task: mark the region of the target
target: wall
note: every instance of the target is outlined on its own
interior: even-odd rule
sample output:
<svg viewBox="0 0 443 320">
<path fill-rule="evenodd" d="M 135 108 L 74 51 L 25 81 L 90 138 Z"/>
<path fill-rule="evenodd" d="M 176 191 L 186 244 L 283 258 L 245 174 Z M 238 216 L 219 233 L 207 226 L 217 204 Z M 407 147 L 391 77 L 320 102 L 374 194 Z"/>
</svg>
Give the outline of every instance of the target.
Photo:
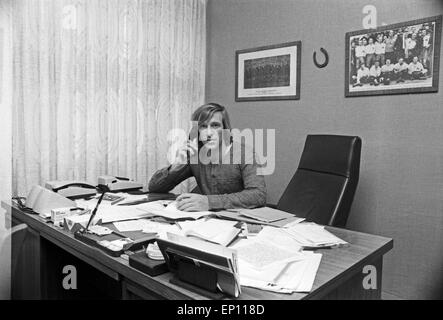
<svg viewBox="0 0 443 320">
<path fill-rule="evenodd" d="M 441 53 L 439 93 L 344 98 L 344 41 L 346 32 L 362 29 L 363 7 L 368 4 L 376 5 L 379 24 L 390 24 L 443 14 L 443 0 L 388 1 L 300 0 L 209 0 L 207 15 L 208 59 L 207 64 L 206 99 L 227 105 L 234 127 L 276 128 L 276 172 L 267 178 L 268 202 L 276 203 L 297 167 L 306 134 L 321 133 L 359 135 L 363 141 L 360 181 L 347 228 L 394 238 L 394 249 L 386 256 L 383 277 L 383 290 L 394 297 L 418 299 L 443 298 L 443 252 L 441 248 L 443 235 L 443 49 Z M 234 99 L 235 50 L 280 43 L 302 40 L 301 97 L 299 101 L 246 102 L 236 103 Z M 322 47 L 327 48 L 331 63 L 324 69 L 317 69 L 312 62 L 312 53 Z"/>
<path fill-rule="evenodd" d="M 11 26 L 11 16 L 12 0 L 0 0 L 0 110 L 1 114 L 0 121 L 0 144 L 1 148 L 0 157 L 0 202 L 9 199 L 11 195 L 11 155 L 12 149 L 11 140 L 11 112 L 12 90 L 12 63 Z M 10 240 L 6 243 L 3 239 L 7 231 L 6 229 L 10 227 L 5 225 L 5 210 L 0 207 L 0 299 L 9 299 L 10 295 Z"/>
</svg>

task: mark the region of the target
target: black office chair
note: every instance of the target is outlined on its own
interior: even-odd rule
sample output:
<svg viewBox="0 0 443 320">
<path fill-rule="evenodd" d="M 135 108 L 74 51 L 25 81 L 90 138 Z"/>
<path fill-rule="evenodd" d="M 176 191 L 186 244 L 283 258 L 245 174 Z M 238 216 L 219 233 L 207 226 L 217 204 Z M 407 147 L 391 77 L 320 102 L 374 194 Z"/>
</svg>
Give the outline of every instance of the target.
<svg viewBox="0 0 443 320">
<path fill-rule="evenodd" d="M 308 135 L 305 144 L 298 168 L 289 184 L 280 199 L 276 207 L 281 210 L 289 212 L 319 224 L 341 227 L 345 227 L 358 182 L 359 175 L 361 148 L 361 139 L 356 136 L 318 135 Z"/>
</svg>

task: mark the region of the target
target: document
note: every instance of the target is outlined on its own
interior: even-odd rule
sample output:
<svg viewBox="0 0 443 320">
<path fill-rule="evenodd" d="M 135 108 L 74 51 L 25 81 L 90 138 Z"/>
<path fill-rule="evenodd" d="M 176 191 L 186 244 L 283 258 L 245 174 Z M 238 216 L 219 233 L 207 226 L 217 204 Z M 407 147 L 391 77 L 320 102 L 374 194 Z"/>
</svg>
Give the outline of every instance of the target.
<svg viewBox="0 0 443 320">
<path fill-rule="evenodd" d="M 262 208 L 248 209 L 240 209 L 239 211 L 241 215 L 254 219 L 268 223 L 273 222 L 280 220 L 289 218 L 294 216 L 293 214 L 283 211 L 276 209 L 275 209 L 268 207 L 260 207 Z"/>
<path fill-rule="evenodd" d="M 291 226 L 290 228 L 282 229 L 288 234 L 303 247 L 310 247 L 317 248 L 329 246 L 340 246 L 347 245 L 347 242 L 337 237 L 325 229 L 324 226 L 318 225 L 314 223 L 302 223 Z"/>
<path fill-rule="evenodd" d="M 140 219 L 136 220 L 132 220 L 124 221 L 114 222 L 114 226 L 121 232 L 134 231 L 142 230 L 145 228 L 146 224 L 149 220 L 145 219 Z"/>
<path fill-rule="evenodd" d="M 307 264 L 302 277 L 301 282 L 295 287 L 291 282 L 292 278 L 288 285 L 289 288 L 296 288 L 297 292 L 310 292 L 314 283 L 317 272 L 321 262 L 322 254 L 318 253 L 308 252 L 304 252 L 310 256 L 307 260 Z M 289 275 L 291 272 L 289 269 Z"/>
<path fill-rule="evenodd" d="M 118 221 L 131 220 L 142 218 L 152 217 L 153 215 L 145 211 L 141 210 L 134 206 L 110 206 L 108 207 L 100 207 L 97 212 L 97 216 L 101 218 L 103 223 L 114 222 Z"/>
<path fill-rule="evenodd" d="M 311 292 L 320 263 L 322 255 L 317 253 L 309 252 L 296 252 L 291 255 L 282 248 L 271 243 L 267 243 L 262 241 L 255 241 L 249 240 L 243 240 L 234 246 L 238 253 L 240 283 L 244 286 L 248 286 L 270 291 L 281 293 L 304 292 Z M 274 257 L 276 261 L 272 261 Z"/>
<path fill-rule="evenodd" d="M 143 205 L 139 205 L 139 209 L 150 213 L 154 215 L 164 217 L 168 219 L 174 220 L 183 219 L 198 219 L 205 216 L 211 215 L 214 213 L 209 211 L 193 212 L 188 212 L 177 209 L 176 201 L 169 202 L 166 206 L 158 206 L 158 202 L 157 201 L 149 203 Z"/>
<path fill-rule="evenodd" d="M 266 240 L 262 238 L 255 237 L 255 238 L 240 241 L 231 247 L 237 251 L 239 261 L 247 263 L 249 267 L 258 270 L 263 270 L 272 266 L 280 264 L 286 264 L 291 261 L 301 259 L 302 255 L 298 250 L 298 248 L 290 249 L 277 245 L 271 241 Z"/>
<path fill-rule="evenodd" d="M 175 224 L 164 223 L 151 221 L 146 219 L 141 219 L 137 220 L 123 221 L 118 222 L 114 222 L 114 226 L 121 232 L 132 231 L 136 231 L 140 230 L 144 233 L 157 233 L 159 237 L 166 238 L 166 235 L 168 232 L 177 234 L 182 235 L 183 231 Z"/>
<path fill-rule="evenodd" d="M 221 245 L 226 246 L 234 240 L 241 231 L 242 230 L 233 226 L 238 223 L 235 221 L 224 220 L 218 219 L 210 219 L 208 220 L 200 220 L 192 225 L 188 225 L 184 233 L 185 235 L 199 238 L 208 241 L 220 244 Z"/>
<path fill-rule="evenodd" d="M 235 209 L 231 210 L 226 210 L 214 212 L 214 215 L 221 218 L 230 219 L 237 221 L 241 221 L 243 222 L 257 224 L 266 225 L 270 225 L 278 227 L 286 227 L 286 225 L 299 223 L 305 220 L 304 218 L 299 218 L 293 215 L 290 216 L 290 217 L 279 220 L 272 222 L 267 222 L 248 217 L 241 214 L 240 209 Z"/>
<path fill-rule="evenodd" d="M 310 252 L 304 252 L 304 259 L 302 260 L 294 261 L 288 264 L 287 268 L 272 282 L 260 275 L 260 276 L 255 275 L 248 270 L 241 269 L 240 277 L 241 285 L 253 287 L 263 290 L 271 291 L 279 293 L 310 292 L 313 286 L 317 272 L 321 262 L 322 254 Z"/>
<path fill-rule="evenodd" d="M 143 228 L 142 232 L 147 233 L 157 233 L 160 238 L 164 238 L 165 239 L 167 238 L 167 234 L 170 233 L 174 234 L 181 235 L 183 234 L 179 227 L 177 225 L 173 224 L 164 223 L 151 221 L 146 221 Z"/>
<path fill-rule="evenodd" d="M 297 252 L 301 251 L 302 247 L 298 241 L 297 241 L 289 234 L 282 228 L 278 228 L 270 226 L 266 226 L 257 234 L 256 238 L 261 240 L 264 242 L 272 243 L 289 251 L 293 251 Z"/>
<path fill-rule="evenodd" d="M 181 245 L 205 252 L 209 253 L 229 259 L 234 259 L 236 263 L 237 252 L 231 248 L 227 248 L 227 247 L 193 238 L 175 234 L 171 233 L 167 233 L 167 239 L 171 241 L 175 242 Z"/>
<path fill-rule="evenodd" d="M 152 217 L 153 215 L 145 211 L 141 210 L 139 206 L 121 206 L 113 205 L 109 202 L 102 202 L 98 208 L 96 217 L 99 217 L 102 221 L 104 223 L 119 221 L 139 219 L 140 218 Z M 77 206 L 83 208 L 92 210 L 96 207 L 98 199 L 94 199 L 88 200 L 80 199 L 76 201 Z"/>
</svg>

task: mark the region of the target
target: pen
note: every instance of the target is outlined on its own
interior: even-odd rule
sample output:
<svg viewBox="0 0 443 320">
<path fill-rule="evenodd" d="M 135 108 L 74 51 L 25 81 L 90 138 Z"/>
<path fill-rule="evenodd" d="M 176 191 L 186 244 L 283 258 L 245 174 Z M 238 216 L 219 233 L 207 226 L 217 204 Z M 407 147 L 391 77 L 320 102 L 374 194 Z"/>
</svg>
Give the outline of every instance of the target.
<svg viewBox="0 0 443 320">
<path fill-rule="evenodd" d="M 180 227 L 179 223 L 175 221 L 174 224 L 181 230 L 183 230 L 181 226 Z"/>
<path fill-rule="evenodd" d="M 87 231 L 91 222 L 95 216 L 98 208 L 106 192 L 107 191 L 103 190 L 101 195 L 94 209 L 93 210 L 88 222 L 85 229 L 83 229 L 83 233 Z"/>
<path fill-rule="evenodd" d="M 128 236 L 122 233 L 118 232 L 114 230 L 113 229 L 113 233 L 121 237 L 125 238 L 129 237 Z"/>
<path fill-rule="evenodd" d="M 116 203 L 120 202 L 126 198 L 124 197 L 122 197 L 118 199 L 111 202 L 111 205 L 115 205 Z"/>
</svg>

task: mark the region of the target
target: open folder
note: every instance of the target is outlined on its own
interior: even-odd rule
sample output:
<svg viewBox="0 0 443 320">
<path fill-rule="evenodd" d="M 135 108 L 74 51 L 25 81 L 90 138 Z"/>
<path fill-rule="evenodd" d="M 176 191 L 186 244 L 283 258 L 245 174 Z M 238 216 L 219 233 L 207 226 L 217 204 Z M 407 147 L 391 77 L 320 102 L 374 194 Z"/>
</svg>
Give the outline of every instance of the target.
<svg viewBox="0 0 443 320">
<path fill-rule="evenodd" d="M 247 209 L 239 209 L 238 212 L 242 215 L 260 221 L 269 223 L 293 217 L 293 214 L 283 211 L 276 209 L 275 209 L 268 207 L 259 207 L 261 208 Z"/>
<path fill-rule="evenodd" d="M 234 226 L 238 223 L 235 221 L 216 219 L 210 219 L 206 220 L 200 219 L 202 220 L 188 222 L 189 227 L 184 227 L 184 235 L 199 238 L 207 241 L 225 246 L 228 246 L 237 236 L 241 231 L 241 229 Z"/>
<path fill-rule="evenodd" d="M 241 290 L 240 281 L 238 276 L 237 255 L 236 250 L 231 249 L 218 245 L 199 240 L 168 233 L 168 239 L 157 239 L 157 243 L 164 257 L 170 271 L 174 273 L 177 278 L 182 281 L 203 289 L 209 292 L 221 292 L 236 297 L 240 296 Z"/>
</svg>

